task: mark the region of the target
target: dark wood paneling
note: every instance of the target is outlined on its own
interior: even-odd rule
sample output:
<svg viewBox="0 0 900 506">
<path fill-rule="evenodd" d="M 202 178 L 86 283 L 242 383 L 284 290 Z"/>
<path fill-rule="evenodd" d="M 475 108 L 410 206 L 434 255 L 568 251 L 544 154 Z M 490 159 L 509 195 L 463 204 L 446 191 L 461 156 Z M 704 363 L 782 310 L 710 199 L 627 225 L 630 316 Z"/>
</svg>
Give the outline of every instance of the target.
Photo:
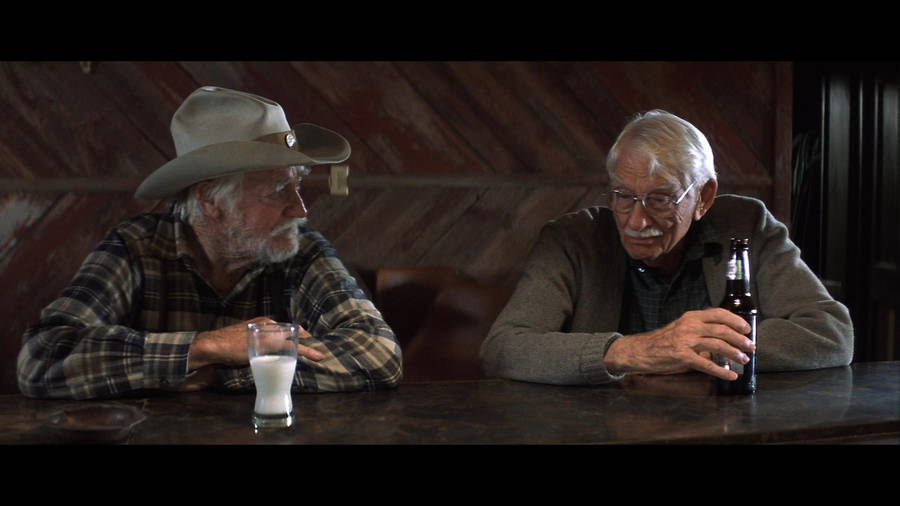
<svg viewBox="0 0 900 506">
<path fill-rule="evenodd" d="M 768 189 L 765 200 L 771 202 L 771 191 L 773 167 L 774 112 L 771 98 L 775 93 L 754 95 L 735 91 L 746 88 L 748 82 L 767 82 L 770 89 L 774 87 L 773 64 L 762 65 L 703 62 L 699 63 L 645 62 L 632 65 L 623 65 L 618 62 L 600 62 L 590 65 L 597 79 L 612 89 L 629 116 L 636 112 L 654 108 L 662 108 L 687 119 L 706 134 L 712 146 L 722 189 L 729 192 L 738 187 L 757 186 Z M 616 119 L 615 123 L 620 127 L 624 124 L 624 119 Z M 746 113 L 755 108 L 753 115 Z"/>
<path fill-rule="evenodd" d="M 0 63 L 0 81 L 4 86 L 0 96 L 0 111 L 3 121 L 0 175 L 26 178 L 43 177 L 124 177 L 145 175 L 148 170 L 165 162 L 166 158 L 149 145 L 144 129 L 158 130 L 159 125 L 136 124 L 110 99 L 111 95 L 97 86 L 93 75 L 85 74 L 76 62 L 42 63 Z"/>
<path fill-rule="evenodd" d="M 484 280 L 513 284 L 542 224 L 559 214 L 603 201 L 607 183 L 604 167 L 606 152 L 630 115 L 649 108 L 663 108 L 687 118 L 709 135 L 718 164 L 721 191 L 746 193 L 764 199 L 779 217 L 787 218 L 783 172 L 790 159 L 790 141 L 784 142 L 785 114 L 790 119 L 789 64 L 760 62 L 328 62 L 92 62 L 89 73 L 77 62 L 2 62 L 0 66 L 0 287 L 5 327 L 0 336 L 4 357 L 13 356 L 25 327 L 69 280 L 86 254 L 112 225 L 157 203 L 133 200 L 131 192 L 141 179 L 175 155 L 168 127 L 173 113 L 185 96 L 201 85 L 218 85 L 259 94 L 280 102 L 292 122 L 314 122 L 343 133 L 352 144 L 350 195 L 338 198 L 327 193 L 327 169 L 316 168 L 304 191 L 313 224 L 332 240 L 347 262 L 366 270 L 386 266 L 442 264 Z"/>
<path fill-rule="evenodd" d="M 900 101 L 900 65 L 896 62 L 812 62 L 799 65 L 801 86 L 797 92 L 811 95 L 811 100 L 799 99 L 798 132 L 820 141 L 822 157 L 809 158 L 809 193 L 799 200 L 797 215 L 810 225 L 795 239 L 815 271 L 821 275 L 837 298 L 847 305 L 854 323 L 855 337 L 855 361 L 896 361 L 900 344 L 900 326 L 896 325 L 900 304 L 896 288 L 900 278 L 900 230 L 897 224 L 900 183 L 898 164 Z"/>
<path fill-rule="evenodd" d="M 508 175 L 526 173 L 529 165 L 518 159 L 508 147 L 508 140 L 490 124 L 490 117 L 483 109 L 469 91 L 469 84 L 458 76 L 448 64 L 437 62 L 401 62 L 395 64 L 397 68 L 434 111 L 434 116 L 442 120 L 467 143 L 470 148 L 479 158 L 479 162 L 473 166 L 458 166 L 456 173 L 490 173 Z"/>
<path fill-rule="evenodd" d="M 132 129 L 148 140 L 153 147 L 163 155 L 164 161 L 174 157 L 175 152 L 169 128 L 173 113 L 182 102 L 186 96 L 197 88 L 195 80 L 175 62 L 116 62 L 114 63 L 100 63 L 93 67 L 90 80 L 130 124 Z M 148 169 L 153 168 L 158 164 L 154 163 L 141 167 L 140 174 L 146 174 Z M 103 150 L 110 150 L 109 145 Z"/>
</svg>

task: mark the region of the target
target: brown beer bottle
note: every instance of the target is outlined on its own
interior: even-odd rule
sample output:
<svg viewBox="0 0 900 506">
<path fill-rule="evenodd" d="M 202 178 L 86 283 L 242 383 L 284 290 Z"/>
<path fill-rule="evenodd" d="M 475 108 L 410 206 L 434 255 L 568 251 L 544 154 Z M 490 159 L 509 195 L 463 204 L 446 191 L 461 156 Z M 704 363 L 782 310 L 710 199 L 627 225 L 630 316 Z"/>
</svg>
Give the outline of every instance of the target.
<svg viewBox="0 0 900 506">
<path fill-rule="evenodd" d="M 720 306 L 744 318 L 752 326 L 748 337 L 756 344 L 758 310 L 752 298 L 750 277 L 751 269 L 749 246 L 749 239 L 743 239 L 731 238 L 730 253 L 726 273 L 726 291 Z M 733 381 L 717 379 L 717 391 L 721 394 L 752 394 L 756 392 L 757 384 L 757 376 L 756 353 L 748 353 L 749 361 L 744 365 L 724 357 L 718 356 L 716 362 L 720 365 L 737 373 L 739 377 Z"/>
</svg>

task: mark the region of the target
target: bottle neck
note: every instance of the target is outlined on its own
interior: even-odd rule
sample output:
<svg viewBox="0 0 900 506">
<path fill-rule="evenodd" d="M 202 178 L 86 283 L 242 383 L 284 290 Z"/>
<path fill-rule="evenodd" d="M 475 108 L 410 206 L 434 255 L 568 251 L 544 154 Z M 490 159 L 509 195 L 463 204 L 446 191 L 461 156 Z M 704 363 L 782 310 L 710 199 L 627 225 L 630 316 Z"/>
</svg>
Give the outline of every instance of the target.
<svg viewBox="0 0 900 506">
<path fill-rule="evenodd" d="M 728 280 L 726 283 L 726 293 L 734 296 L 745 295 L 749 296 L 751 293 L 749 286 L 749 282 L 745 280 Z"/>
<path fill-rule="evenodd" d="M 747 251 L 742 251 L 732 252 L 728 263 L 726 275 L 726 293 L 730 295 L 751 295 L 750 282 L 749 255 Z"/>
</svg>

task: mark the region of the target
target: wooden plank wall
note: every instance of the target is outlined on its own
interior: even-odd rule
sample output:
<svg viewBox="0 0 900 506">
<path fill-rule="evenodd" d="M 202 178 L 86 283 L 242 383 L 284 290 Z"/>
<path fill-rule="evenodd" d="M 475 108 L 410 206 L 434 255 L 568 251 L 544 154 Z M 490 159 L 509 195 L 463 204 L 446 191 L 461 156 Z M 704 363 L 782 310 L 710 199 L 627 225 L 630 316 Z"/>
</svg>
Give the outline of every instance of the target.
<svg viewBox="0 0 900 506">
<path fill-rule="evenodd" d="M 175 155 L 168 127 L 172 114 L 185 96 L 201 85 L 217 85 L 256 93 L 281 102 L 291 122 L 313 122 L 343 133 L 352 144 L 350 196 L 329 196 L 324 185 L 325 169 L 315 170 L 305 194 L 312 224 L 334 242 L 345 261 L 361 269 L 403 265 L 450 265 L 487 282 L 514 283 L 539 228 L 547 219 L 603 200 L 607 186 L 603 159 L 618 132 L 632 113 L 658 107 L 685 117 L 707 133 L 716 155 L 721 192 L 738 192 L 763 198 L 780 218 L 787 221 L 790 172 L 792 73 L 788 62 L 312 62 L 0 62 L 0 321 L 0 392 L 14 389 L 14 359 L 23 332 L 70 279 L 77 267 L 109 227 L 134 214 L 152 209 L 156 203 L 133 199 L 132 192 L 142 178 Z"/>
</svg>

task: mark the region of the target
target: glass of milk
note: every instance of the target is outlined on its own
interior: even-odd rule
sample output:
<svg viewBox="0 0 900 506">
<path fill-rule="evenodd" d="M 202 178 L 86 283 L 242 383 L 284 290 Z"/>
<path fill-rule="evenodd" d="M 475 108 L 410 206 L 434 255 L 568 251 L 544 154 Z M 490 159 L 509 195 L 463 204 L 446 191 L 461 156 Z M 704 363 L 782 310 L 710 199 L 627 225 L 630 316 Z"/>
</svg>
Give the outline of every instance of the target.
<svg viewBox="0 0 900 506">
<path fill-rule="evenodd" d="M 256 389 L 256 396 L 252 418 L 254 429 L 277 427 L 289 427 L 293 425 L 294 419 L 291 390 L 297 363 L 297 348 L 299 340 L 299 326 L 289 323 L 250 323 L 247 328 L 248 348 L 251 369 Z"/>
</svg>

